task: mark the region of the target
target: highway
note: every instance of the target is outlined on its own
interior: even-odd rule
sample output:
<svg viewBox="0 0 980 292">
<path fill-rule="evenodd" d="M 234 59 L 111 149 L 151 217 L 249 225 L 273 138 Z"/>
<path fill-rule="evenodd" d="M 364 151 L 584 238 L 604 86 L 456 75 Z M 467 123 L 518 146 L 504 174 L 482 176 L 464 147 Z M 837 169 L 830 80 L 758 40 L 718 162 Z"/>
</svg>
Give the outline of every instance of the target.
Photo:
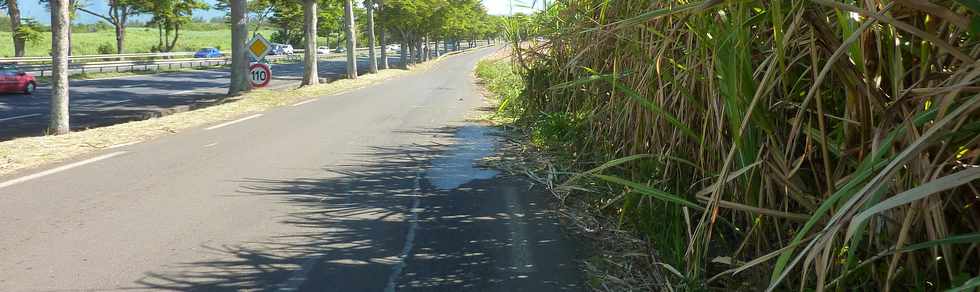
<svg viewBox="0 0 980 292">
<path fill-rule="evenodd" d="M 104 150 L 66 162 L 0 178 L 0 291 L 584 291 L 584 277 L 579 270 L 579 246 L 564 234 L 551 206 L 551 194 L 523 179 L 480 166 L 479 160 L 499 154 L 499 130 L 471 121 L 488 107 L 471 72 L 481 58 L 495 52 L 495 47 L 448 57 L 425 72 L 403 75 L 375 85 L 215 125 L 205 125 L 143 143 Z M 165 99 L 171 91 L 189 88 L 211 93 L 223 80 L 190 81 L 197 76 L 223 77 L 217 72 L 165 75 L 184 84 L 168 86 L 161 81 L 149 100 Z M 112 89 L 88 93 L 93 106 L 126 98 L 133 86 L 152 86 L 133 81 L 107 80 L 116 85 L 119 96 L 105 97 Z M 137 108 L 127 102 L 120 106 Z"/>
<path fill-rule="evenodd" d="M 178 107 L 196 107 L 211 104 L 227 92 L 229 73 L 223 69 L 212 69 L 181 72 L 130 76 L 118 78 L 87 80 L 71 80 L 70 85 L 70 100 L 71 122 L 73 130 L 86 129 L 153 117 L 169 112 Z M 48 126 L 49 114 L 50 87 L 40 85 L 34 95 L 10 94 L 0 94 L 0 141 L 18 137 L 43 135 Z M 284 87 L 298 84 L 302 77 L 303 63 L 273 64 L 274 81 L 270 84 L 271 88 Z M 346 62 L 343 56 L 332 56 L 319 62 L 319 73 L 321 78 L 336 79 L 346 75 Z M 367 58 L 360 58 L 358 69 L 363 75 L 367 70 Z M 391 64 L 399 64 L 396 56 L 388 59 Z"/>
</svg>

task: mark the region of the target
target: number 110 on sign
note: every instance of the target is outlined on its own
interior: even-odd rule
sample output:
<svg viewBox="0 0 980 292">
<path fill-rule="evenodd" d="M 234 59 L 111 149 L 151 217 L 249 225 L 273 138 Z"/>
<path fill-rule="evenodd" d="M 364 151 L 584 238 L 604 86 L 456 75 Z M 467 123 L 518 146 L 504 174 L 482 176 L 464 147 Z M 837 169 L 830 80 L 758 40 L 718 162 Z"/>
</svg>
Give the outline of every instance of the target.
<svg viewBox="0 0 980 292">
<path fill-rule="evenodd" d="M 259 88 L 267 86 L 272 79 L 272 75 L 271 70 L 268 65 L 260 63 L 256 63 L 252 65 L 251 64 L 249 78 L 250 76 L 250 82 L 253 87 Z"/>
</svg>

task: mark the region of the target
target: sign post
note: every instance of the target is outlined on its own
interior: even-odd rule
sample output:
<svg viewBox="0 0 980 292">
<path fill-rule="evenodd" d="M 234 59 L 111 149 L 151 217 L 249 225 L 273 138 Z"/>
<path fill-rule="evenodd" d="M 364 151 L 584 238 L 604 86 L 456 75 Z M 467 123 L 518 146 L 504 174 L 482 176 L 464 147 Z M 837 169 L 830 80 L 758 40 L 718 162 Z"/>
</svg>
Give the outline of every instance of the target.
<svg viewBox="0 0 980 292">
<path fill-rule="evenodd" d="M 256 36 L 246 44 L 250 55 L 255 61 L 250 67 L 249 77 L 251 85 L 255 88 L 259 88 L 267 86 L 272 79 L 272 72 L 270 66 L 262 62 L 266 56 L 270 53 L 273 47 L 271 43 L 260 34 L 256 34 Z"/>
</svg>

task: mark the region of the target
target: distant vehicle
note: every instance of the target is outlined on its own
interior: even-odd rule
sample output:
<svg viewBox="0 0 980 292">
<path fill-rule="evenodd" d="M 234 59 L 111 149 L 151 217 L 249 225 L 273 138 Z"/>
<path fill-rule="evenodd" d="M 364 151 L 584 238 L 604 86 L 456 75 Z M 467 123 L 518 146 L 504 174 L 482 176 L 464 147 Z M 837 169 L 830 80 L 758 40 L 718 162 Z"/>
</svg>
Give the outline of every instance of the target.
<svg viewBox="0 0 980 292">
<path fill-rule="evenodd" d="M 343 47 L 338 47 L 338 48 L 334 50 L 334 52 L 341 53 L 347 52 L 345 51 L 347 50 Z"/>
<path fill-rule="evenodd" d="M 400 52 L 401 49 L 400 45 L 396 44 L 386 45 L 386 50 L 396 52 Z"/>
<path fill-rule="evenodd" d="M 0 66 L 0 92 L 5 93 L 21 93 L 29 95 L 34 93 L 36 89 L 36 81 L 34 76 L 22 71 L 14 64 L 2 63 Z"/>
<path fill-rule="evenodd" d="M 331 52 L 331 51 L 328 47 L 322 46 L 320 47 L 318 47 L 316 51 L 317 51 L 317 54 L 325 55 L 326 54 L 330 54 Z"/>
<path fill-rule="evenodd" d="M 290 55 L 294 54 L 294 49 L 291 45 L 285 44 L 273 44 L 273 49 L 271 50 L 271 54 L 276 55 Z"/>
<path fill-rule="evenodd" d="M 194 57 L 197 58 L 215 58 L 222 57 L 223 53 L 221 51 L 216 48 L 202 48 L 195 53 Z"/>
</svg>

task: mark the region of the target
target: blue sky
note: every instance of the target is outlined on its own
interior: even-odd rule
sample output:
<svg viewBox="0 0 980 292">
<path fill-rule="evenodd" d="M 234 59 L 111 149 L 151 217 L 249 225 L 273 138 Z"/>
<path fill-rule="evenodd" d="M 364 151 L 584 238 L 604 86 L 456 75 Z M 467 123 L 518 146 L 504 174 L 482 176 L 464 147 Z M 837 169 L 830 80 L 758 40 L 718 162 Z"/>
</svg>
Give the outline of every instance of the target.
<svg viewBox="0 0 980 292">
<path fill-rule="evenodd" d="M 484 5 L 486 6 L 490 14 L 499 15 L 505 15 L 510 13 L 511 2 L 513 2 L 513 11 L 516 13 L 531 11 L 530 6 L 540 7 L 542 0 L 483 0 Z M 20 0 L 23 17 L 31 17 L 42 23 L 46 24 L 50 22 L 50 17 L 46 8 L 36 0 Z M 203 10 L 199 11 L 195 11 L 195 17 L 201 17 L 207 19 L 225 15 L 224 11 L 210 10 Z M 102 12 L 106 10 L 105 0 L 80 0 L 86 2 L 91 10 Z M 85 13 L 79 13 L 76 23 L 91 23 L 96 22 L 101 19 Z M 216 0 L 203 0 L 212 5 Z M 148 16 L 143 16 L 139 19 L 148 19 Z"/>
</svg>

